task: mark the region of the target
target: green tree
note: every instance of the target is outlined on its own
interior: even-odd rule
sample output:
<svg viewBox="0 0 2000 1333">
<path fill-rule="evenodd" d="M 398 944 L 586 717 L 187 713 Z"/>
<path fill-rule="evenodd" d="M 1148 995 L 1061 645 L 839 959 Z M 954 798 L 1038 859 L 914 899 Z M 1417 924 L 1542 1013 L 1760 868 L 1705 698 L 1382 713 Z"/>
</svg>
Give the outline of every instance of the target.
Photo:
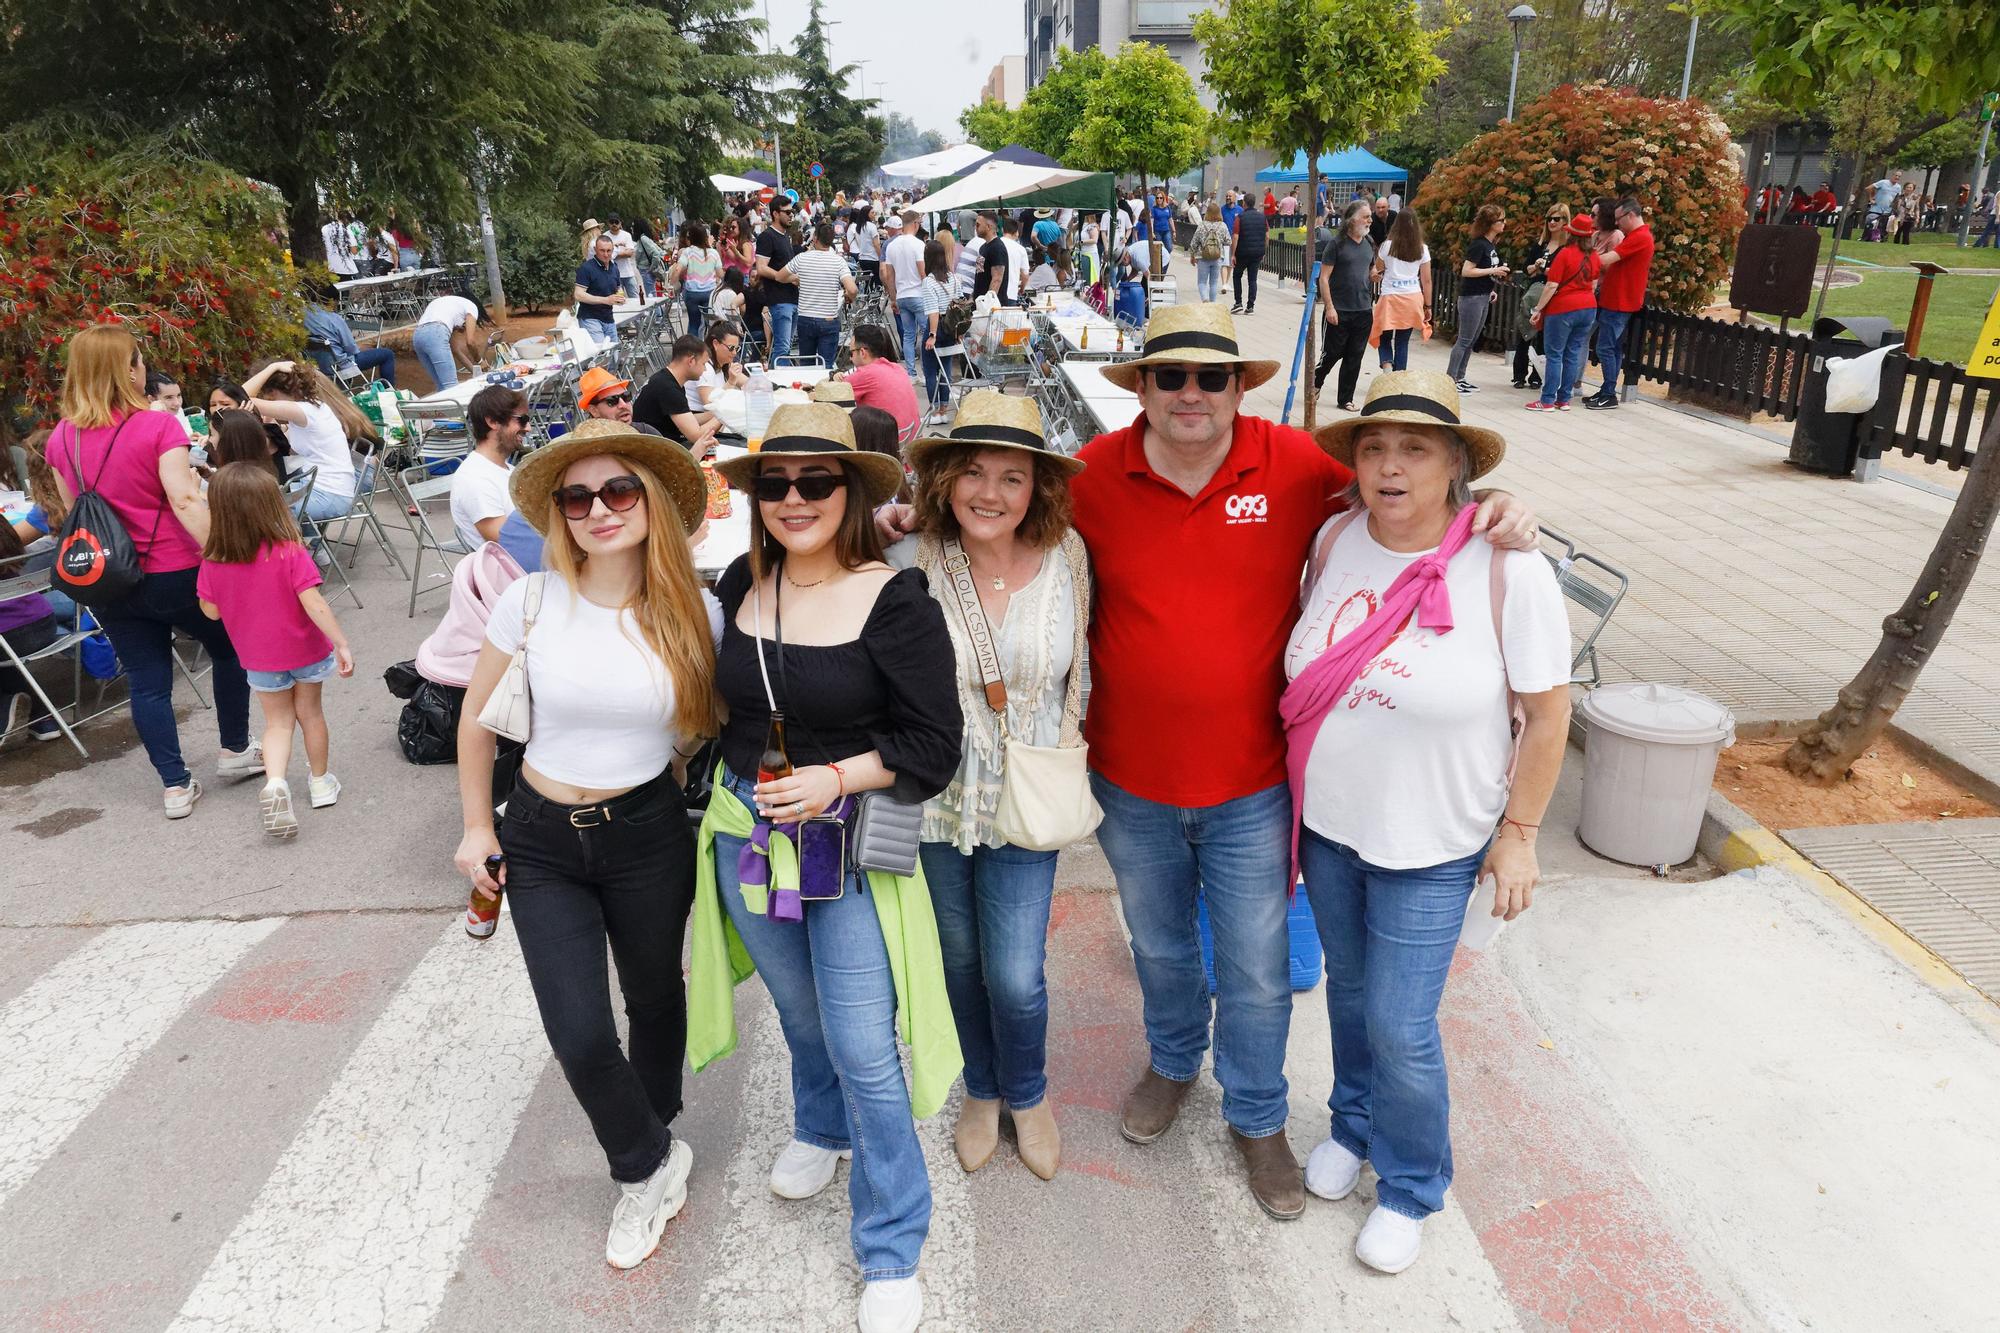
<svg viewBox="0 0 2000 1333">
<path fill-rule="evenodd" d="M 921 130 L 910 116 L 901 112 L 890 112 L 885 120 L 884 161 L 898 161 L 939 151 L 948 145 L 942 134 L 930 130 Z"/>
<path fill-rule="evenodd" d="M 1901 147 L 1890 159 L 1891 166 L 1923 168 L 1946 167 L 1962 162 L 1970 162 L 1976 155 L 1981 129 L 1980 123 L 1973 115 L 1962 115 L 1920 135 Z"/>
<path fill-rule="evenodd" d="M 1040 83 L 1028 92 L 1017 114 L 1014 142 L 1065 163 L 1073 156 L 1072 139 L 1085 114 L 1091 92 L 1105 76 L 1111 60 L 1099 46 L 1059 50 L 1054 64 Z"/>
<path fill-rule="evenodd" d="M 986 99 L 961 111 L 957 121 L 967 141 L 992 152 L 1016 142 L 1017 113 L 995 99 Z"/>
<path fill-rule="evenodd" d="M 1318 158 L 1326 151 L 1358 144 L 1372 133 L 1389 130 L 1418 109 L 1425 88 L 1446 71 L 1434 50 L 1439 34 L 1423 26 L 1416 9 L 1405 0 L 1233 0 L 1225 11 L 1204 13 L 1195 20 L 1195 36 L 1204 48 L 1208 84 L 1218 103 L 1218 134 L 1231 145 L 1268 145 L 1282 160 L 1304 151 L 1309 163 L 1308 207 L 1317 218 Z M 1315 421 L 1316 388 L 1309 377 L 1303 418 L 1309 430 Z M 1316 365 L 1317 318 L 1308 327 L 1304 365 Z"/>
<path fill-rule="evenodd" d="M 1423 25 L 1439 34 L 1433 52 L 1444 64 L 1444 73 L 1425 91 L 1420 108 L 1394 130 L 1374 132 L 1369 142 L 1374 152 L 1407 171 L 1412 193 L 1435 162 L 1451 154 L 1504 117 L 1512 54 L 1511 40 L 1495 40 L 1495 34 L 1508 34 L 1505 16 L 1510 0 L 1423 0 L 1419 10 Z"/>
<path fill-rule="evenodd" d="M 1144 186 L 1152 177 L 1170 178 L 1204 160 L 1209 145 L 1209 112 L 1201 105 L 1190 74 L 1163 47 L 1147 42 L 1125 43 L 1090 88 L 1082 118 L 1070 137 L 1074 165 L 1085 170 L 1136 172 Z"/>
<path fill-rule="evenodd" d="M 1989 3 L 1933 3 L 1929 0 L 1694 0 L 1699 10 L 1746 37 L 1755 53 L 1747 77 L 1752 91 L 1802 111 L 1826 102 L 1837 107 L 1836 130 L 1858 143 L 1872 138 L 1867 124 L 1888 119 L 1896 96 L 1907 98 L 1906 123 L 1872 151 L 1888 155 L 1954 117 L 1983 93 L 2000 85 L 2000 6 Z M 1937 648 L 1976 572 L 1989 533 L 2000 513 L 2000 416 L 1986 422 L 1972 467 L 1918 579 L 1901 607 L 1884 621 L 1882 636 L 1866 663 L 1786 754 L 1787 767 L 1801 778 L 1825 785 L 1840 781 L 1893 717 Z M 1880 92 L 1883 83 L 1894 85 L 1894 95 Z"/>
<path fill-rule="evenodd" d="M 788 94 L 793 123 L 783 137 L 784 155 L 792 166 L 786 177 L 794 184 L 806 180 L 805 169 L 811 161 L 820 161 L 825 173 L 818 184 L 825 189 L 852 189 L 859 185 L 864 175 L 881 161 L 887 129 L 883 118 L 870 114 L 878 104 L 872 99 L 851 99 L 844 91 L 860 68 L 855 64 L 832 67 L 821 0 L 811 0 L 808 21 L 794 42 L 796 88 Z"/>
</svg>

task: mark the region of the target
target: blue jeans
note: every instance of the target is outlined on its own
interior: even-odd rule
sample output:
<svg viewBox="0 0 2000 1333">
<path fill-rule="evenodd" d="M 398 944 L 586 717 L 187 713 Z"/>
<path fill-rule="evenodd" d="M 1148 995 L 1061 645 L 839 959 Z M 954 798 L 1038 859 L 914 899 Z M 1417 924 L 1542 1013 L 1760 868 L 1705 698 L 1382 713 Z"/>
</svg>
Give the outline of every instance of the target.
<svg viewBox="0 0 2000 1333">
<path fill-rule="evenodd" d="M 774 362 L 776 357 L 792 355 L 794 330 L 797 310 L 796 303 L 770 304 L 766 308 L 771 330 L 771 345 L 768 351 L 768 358 Z"/>
<path fill-rule="evenodd" d="M 903 359 L 907 372 L 913 376 L 917 373 L 922 342 L 928 326 L 928 314 L 922 296 L 898 295 L 895 304 L 895 312 Z"/>
<path fill-rule="evenodd" d="M 938 354 L 932 348 L 923 348 L 922 353 L 922 362 L 926 391 L 926 403 L 933 408 L 941 408 L 948 397 L 949 377 Z"/>
<path fill-rule="evenodd" d="M 1602 395 L 1609 397 L 1616 396 L 1619 390 L 1618 377 L 1622 361 L 1622 342 L 1633 312 L 1600 309 L 1597 315 L 1595 340 L 1598 359 L 1604 376 Z M 1584 372 L 1579 368 L 1579 381 Z"/>
<path fill-rule="evenodd" d="M 1377 1169 L 1379 1205 L 1420 1220 L 1440 1210 L 1453 1173 L 1449 1131 L 1449 1090 L 1436 1016 L 1484 849 L 1465 858 L 1426 868 L 1390 871 L 1364 862 L 1353 850 L 1301 829 L 1300 856 L 1306 890 L 1326 957 L 1326 995 L 1336 1071 L 1330 1102 L 1332 1139 Z"/>
<path fill-rule="evenodd" d="M 1583 375 L 1587 359 L 1590 335 L 1597 310 L 1588 308 L 1546 315 L 1544 319 L 1543 336 L 1546 361 L 1540 401 L 1546 404 L 1568 403 Z"/>
<path fill-rule="evenodd" d="M 927 1173 L 899 1060 L 895 1026 L 897 996 L 875 905 L 851 873 L 841 899 L 805 903 L 803 923 L 779 922 L 749 911 L 743 903 L 736 870 L 743 839 L 720 835 L 715 840 L 717 890 L 775 1004 L 791 1058 L 795 1138 L 820 1148 L 855 1151 L 850 1177 L 851 1241 L 865 1280 L 897 1279 L 915 1274 L 933 1206 Z M 723 770 L 730 790 L 751 805 L 754 782 Z"/>
<path fill-rule="evenodd" d="M 682 299 L 687 313 L 688 325 L 688 333 L 694 336 L 702 336 L 713 289 L 696 291 L 682 287 Z"/>
<path fill-rule="evenodd" d="M 584 330 L 601 346 L 615 345 L 619 340 L 615 321 L 590 318 L 582 318 L 577 321 L 578 327 Z"/>
<path fill-rule="evenodd" d="M 1985 248 L 1989 241 L 1994 241 L 2000 237 L 2000 214 L 1996 214 L 1993 218 L 1989 219 L 1979 231 L 1977 237 L 1972 243 L 1972 248 Z"/>
<path fill-rule="evenodd" d="M 1201 302 L 1215 302 L 1218 298 L 1221 260 L 1196 260 L 1198 296 Z"/>
<path fill-rule="evenodd" d="M 92 609 L 95 617 L 111 641 L 127 674 L 133 723 L 164 788 L 186 786 L 191 776 L 181 754 L 171 696 L 175 672 L 171 644 L 176 629 L 201 643 L 213 662 L 211 678 L 221 748 L 241 752 L 249 743 L 248 718 L 250 692 L 245 672 L 221 622 L 208 619 L 199 609 L 195 589 L 197 568 L 147 575 L 121 602 Z"/>
<path fill-rule="evenodd" d="M 412 352 L 433 380 L 438 392 L 453 387 L 460 381 L 450 341 L 450 332 L 445 325 L 433 322 L 418 325 L 412 333 Z"/>
<path fill-rule="evenodd" d="M 640 278 L 636 272 L 631 276 L 619 275 L 620 289 L 624 295 L 637 300 L 641 299 L 644 291 Z"/>
<path fill-rule="evenodd" d="M 1385 330 L 1381 336 L 1378 346 L 1379 367 L 1383 369 L 1407 370 L 1409 344 L 1414 330 L 1406 328 L 1391 331 Z"/>
<path fill-rule="evenodd" d="M 795 323 L 796 355 L 803 357 L 817 356 L 830 369 L 835 366 L 841 322 L 838 317 L 830 318 L 798 316 Z"/>
<path fill-rule="evenodd" d="M 393 387 L 396 383 L 395 353 L 389 348 L 376 347 L 358 349 L 355 359 L 358 368 L 369 377 L 371 383 L 378 380 Z"/>
<path fill-rule="evenodd" d="M 1002 1098 L 1015 1111 L 1040 1105 L 1046 1092 L 1046 1033 L 1048 1012 L 1044 960 L 1058 854 L 1010 846 L 980 847 L 967 856 L 948 843 L 923 842 L 919 849 L 939 928 L 948 991 L 963 1054 L 966 1095 L 987 1100 Z"/>
<path fill-rule="evenodd" d="M 1196 893 L 1205 897 L 1215 942 L 1214 1063 L 1225 1121 L 1248 1138 L 1281 1132 L 1288 1116 L 1284 1061 L 1291 1009 L 1286 915 L 1291 807 L 1288 788 L 1282 784 L 1211 807 L 1174 807 L 1134 796 L 1093 771 L 1091 784 L 1105 816 L 1096 836 L 1115 874 L 1142 993 L 1144 1019 L 1154 1073 L 1179 1082 L 1198 1076 L 1209 1041 L 1211 1005 L 1196 922 Z"/>
</svg>

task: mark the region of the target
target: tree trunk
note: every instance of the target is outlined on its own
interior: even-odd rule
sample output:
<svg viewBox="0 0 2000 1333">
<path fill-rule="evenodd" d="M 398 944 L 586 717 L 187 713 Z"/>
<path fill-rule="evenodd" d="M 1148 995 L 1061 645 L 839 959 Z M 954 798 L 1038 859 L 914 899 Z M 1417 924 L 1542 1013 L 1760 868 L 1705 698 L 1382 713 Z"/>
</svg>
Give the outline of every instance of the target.
<svg viewBox="0 0 2000 1333">
<path fill-rule="evenodd" d="M 2000 416 L 1986 423 L 1973 465 L 1922 572 L 1901 609 L 1884 621 L 1882 638 L 1861 671 L 1839 692 L 1837 704 L 1824 712 L 1785 754 L 1790 772 L 1821 786 L 1843 780 L 1856 760 L 1887 725 L 1914 686 L 1949 625 L 1962 598 L 1972 582 L 2000 506 Z"/>
<path fill-rule="evenodd" d="M 1812 314 L 1814 324 L 1821 317 L 1847 221 L 1853 211 L 1854 193 L 1850 191 L 1841 193 L 1841 204 L 1835 215 L 1830 246 Z M 1866 156 L 1858 156 L 1855 161 L 1857 172 L 1856 189 L 1866 189 Z"/>
<path fill-rule="evenodd" d="M 1749 222 L 1756 223 L 1764 183 L 1763 168 L 1764 144 L 1769 131 L 1759 128 L 1751 133 L 1749 139 L 1748 160 L 1750 190 L 1749 199 Z"/>
<path fill-rule="evenodd" d="M 1795 142 L 1795 149 L 1786 190 L 1788 207 L 1791 194 L 1799 185 L 1805 151 L 1806 123 L 1802 122 L 1794 126 Z"/>
<path fill-rule="evenodd" d="M 1309 146 L 1308 219 L 1305 236 L 1302 272 L 1305 284 L 1308 316 L 1302 370 L 1306 382 L 1302 422 L 1305 430 L 1312 431 L 1316 424 L 1316 406 L 1318 389 L 1316 381 L 1317 349 L 1320 325 L 1325 315 L 1315 307 L 1316 289 L 1313 271 L 1316 254 L 1316 232 L 1318 224 L 1319 159 L 1324 141 L 1316 138 Z"/>
</svg>

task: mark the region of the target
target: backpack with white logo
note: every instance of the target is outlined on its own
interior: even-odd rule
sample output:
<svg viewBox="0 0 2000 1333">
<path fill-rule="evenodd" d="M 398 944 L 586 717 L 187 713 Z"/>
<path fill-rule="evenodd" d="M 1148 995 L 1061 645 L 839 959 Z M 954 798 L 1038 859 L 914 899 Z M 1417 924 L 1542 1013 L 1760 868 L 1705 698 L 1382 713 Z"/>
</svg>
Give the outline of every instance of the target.
<svg viewBox="0 0 2000 1333">
<path fill-rule="evenodd" d="M 110 503 L 95 488 L 96 483 L 85 477 L 80 435 L 73 423 L 69 423 L 77 477 L 82 486 L 56 538 L 57 551 L 51 585 L 81 605 L 96 607 L 122 600 L 143 578 L 135 546 Z M 123 428 L 133 419 L 129 415 L 114 431 L 96 479 L 100 481 Z"/>
</svg>

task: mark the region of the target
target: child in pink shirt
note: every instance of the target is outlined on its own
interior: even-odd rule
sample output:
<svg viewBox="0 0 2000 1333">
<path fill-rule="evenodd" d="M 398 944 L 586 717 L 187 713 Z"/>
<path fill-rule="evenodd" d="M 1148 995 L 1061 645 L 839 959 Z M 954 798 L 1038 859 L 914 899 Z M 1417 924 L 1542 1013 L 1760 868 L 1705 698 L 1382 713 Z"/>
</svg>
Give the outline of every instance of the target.
<svg viewBox="0 0 2000 1333">
<path fill-rule="evenodd" d="M 330 675 L 352 676 L 353 662 L 345 637 L 319 588 L 321 577 L 270 469 L 251 462 L 227 463 L 213 478 L 207 495 L 211 527 L 195 589 L 204 615 L 222 622 L 262 706 L 265 720 L 263 757 L 267 781 L 260 798 L 261 825 L 274 838 L 293 838 L 299 829 L 286 776 L 294 726 L 302 732 L 308 759 L 310 806 L 329 807 L 339 798 L 340 782 L 329 770 L 329 735 L 321 703 L 322 684 Z"/>
</svg>

